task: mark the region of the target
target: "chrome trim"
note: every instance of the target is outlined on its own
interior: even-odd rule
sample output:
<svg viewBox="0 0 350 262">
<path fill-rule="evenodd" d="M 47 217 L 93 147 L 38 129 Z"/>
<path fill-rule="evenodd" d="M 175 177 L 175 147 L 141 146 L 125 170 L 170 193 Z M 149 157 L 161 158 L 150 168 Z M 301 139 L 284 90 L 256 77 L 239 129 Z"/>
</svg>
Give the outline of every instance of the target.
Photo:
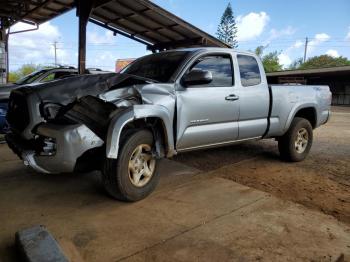
<svg viewBox="0 0 350 262">
<path fill-rule="evenodd" d="M 213 147 L 224 145 L 234 144 L 240 142 L 251 140 L 255 140 L 262 139 L 262 136 L 258 136 L 258 137 L 249 138 L 237 140 L 233 140 L 224 142 L 210 144 L 198 146 L 185 148 L 181 149 L 178 149 L 177 152 L 181 152 L 193 150 L 198 149 L 208 148 Z"/>
</svg>

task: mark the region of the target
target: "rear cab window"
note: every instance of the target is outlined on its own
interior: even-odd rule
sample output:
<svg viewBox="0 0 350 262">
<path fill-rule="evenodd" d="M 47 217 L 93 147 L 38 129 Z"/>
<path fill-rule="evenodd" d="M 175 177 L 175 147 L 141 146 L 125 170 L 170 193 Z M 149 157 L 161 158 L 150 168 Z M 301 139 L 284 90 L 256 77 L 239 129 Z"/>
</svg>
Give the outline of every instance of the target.
<svg viewBox="0 0 350 262">
<path fill-rule="evenodd" d="M 249 86 L 253 86 L 257 85 L 261 83 L 261 76 L 259 66 L 257 61 L 253 56 L 245 55 L 240 55 L 240 53 L 237 57 L 240 74 L 241 82 L 242 86 L 246 87 Z"/>
</svg>

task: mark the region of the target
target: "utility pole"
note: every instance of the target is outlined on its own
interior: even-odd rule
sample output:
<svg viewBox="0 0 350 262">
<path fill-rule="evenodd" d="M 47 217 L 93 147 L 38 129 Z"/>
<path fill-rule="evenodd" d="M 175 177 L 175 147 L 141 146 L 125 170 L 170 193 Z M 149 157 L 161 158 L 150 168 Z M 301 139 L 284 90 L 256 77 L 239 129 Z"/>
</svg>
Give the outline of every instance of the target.
<svg viewBox="0 0 350 262">
<path fill-rule="evenodd" d="M 55 66 L 57 66 L 57 41 L 54 41 L 53 46 L 54 46 L 54 50 L 55 62 Z"/>
<path fill-rule="evenodd" d="M 306 37 L 305 42 L 304 57 L 303 61 L 305 64 L 306 60 L 307 52 L 308 44 L 309 40 L 308 42 L 308 37 Z"/>
</svg>

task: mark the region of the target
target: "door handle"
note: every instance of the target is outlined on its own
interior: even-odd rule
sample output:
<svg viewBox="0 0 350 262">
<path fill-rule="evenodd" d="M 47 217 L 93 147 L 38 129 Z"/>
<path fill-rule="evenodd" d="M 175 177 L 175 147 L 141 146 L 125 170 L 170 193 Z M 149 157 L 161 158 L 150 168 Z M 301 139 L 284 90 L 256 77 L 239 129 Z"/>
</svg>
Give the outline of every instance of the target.
<svg viewBox="0 0 350 262">
<path fill-rule="evenodd" d="M 234 101 L 239 99 L 239 96 L 235 95 L 236 94 L 231 94 L 227 96 L 226 95 L 225 100 Z"/>
</svg>

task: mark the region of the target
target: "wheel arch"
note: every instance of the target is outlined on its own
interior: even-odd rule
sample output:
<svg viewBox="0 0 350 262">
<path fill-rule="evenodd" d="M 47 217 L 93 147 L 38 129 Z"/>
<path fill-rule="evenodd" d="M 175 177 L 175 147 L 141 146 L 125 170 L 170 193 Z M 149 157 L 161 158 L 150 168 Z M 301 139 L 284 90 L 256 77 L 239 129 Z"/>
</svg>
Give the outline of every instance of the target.
<svg viewBox="0 0 350 262">
<path fill-rule="evenodd" d="M 313 128 L 313 129 L 316 128 L 317 120 L 317 115 L 316 108 L 312 107 L 306 107 L 298 110 L 294 116 L 294 118 L 296 117 L 300 117 L 305 119 L 308 120 Z"/>
<path fill-rule="evenodd" d="M 286 133 L 295 117 L 301 117 L 306 119 L 310 122 L 313 129 L 317 127 L 317 113 L 316 104 L 310 103 L 311 104 L 306 104 L 300 105 L 294 108 L 291 112 L 286 123 L 285 130 L 284 130 Z"/>
<path fill-rule="evenodd" d="M 172 119 L 165 107 L 157 105 L 137 105 L 127 110 L 121 115 L 116 115 L 111 121 L 108 131 L 106 141 L 106 154 L 107 158 L 117 159 L 119 150 L 120 140 L 122 133 L 129 129 L 133 128 L 137 129 L 142 128 L 149 128 L 152 132 L 155 139 L 157 153 L 162 156 L 164 151 L 167 157 L 170 157 L 176 153 L 174 147 L 174 142 L 172 130 Z"/>
</svg>

